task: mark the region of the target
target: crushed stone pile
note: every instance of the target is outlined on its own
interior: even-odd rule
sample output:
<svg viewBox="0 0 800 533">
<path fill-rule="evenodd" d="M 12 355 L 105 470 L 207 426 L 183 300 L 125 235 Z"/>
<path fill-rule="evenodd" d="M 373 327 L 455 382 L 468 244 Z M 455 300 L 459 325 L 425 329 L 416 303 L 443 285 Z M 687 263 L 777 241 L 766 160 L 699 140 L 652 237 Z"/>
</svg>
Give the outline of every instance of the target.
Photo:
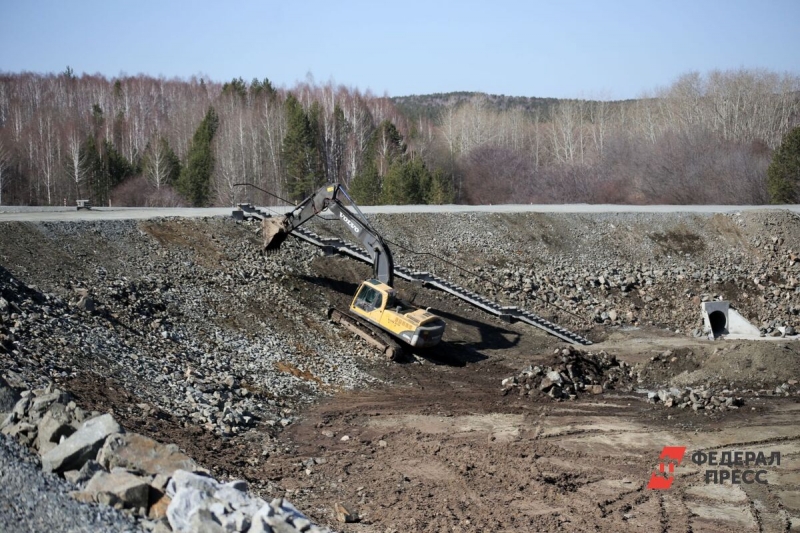
<svg viewBox="0 0 800 533">
<path fill-rule="evenodd" d="M 629 382 L 633 375 L 629 364 L 617 360 L 616 356 L 602 351 L 596 353 L 588 352 L 571 347 L 555 350 L 551 364 L 529 365 L 517 375 L 504 379 L 501 384 L 505 395 L 517 389 L 519 396 L 529 396 L 546 395 L 557 400 L 575 400 L 580 393 L 601 394 L 607 390 L 620 388 Z"/>
<path fill-rule="evenodd" d="M 14 493 L 14 500 L 22 505 L 2 506 L 0 524 L 8 523 L 12 515 L 26 522 L 39 519 L 33 517 L 38 511 L 27 504 L 41 497 L 42 490 L 31 492 L 29 488 L 39 482 L 55 489 L 56 496 L 49 496 L 53 504 L 67 492 L 57 487 L 74 487 L 68 494 L 76 502 L 62 503 L 56 512 L 83 518 L 76 528 L 92 526 L 111 531 L 152 531 L 158 533 L 178 532 L 183 533 L 209 532 L 266 533 L 271 531 L 325 533 L 328 529 L 317 526 L 285 499 L 277 498 L 269 502 L 248 493 L 248 484 L 240 479 L 221 484 L 174 445 L 164 445 L 140 434 L 126 432 L 109 413 L 86 413 L 72 401 L 70 395 L 51 384 L 44 389 L 18 391 L 0 378 L 0 407 L 9 411 L 3 414 L 0 429 L 5 439 L 13 439 L 39 453 L 28 464 L 41 467 L 45 472 L 34 469 L 28 475 L 34 480 Z M 10 478 L 2 493 L 6 495 L 17 478 L 3 467 L 0 477 Z M 82 509 L 74 503 L 99 504 L 100 513 Z M 0 460 L 5 462 L 6 450 L 14 448 L 5 441 L 0 441 Z M 20 466 L 11 464 L 10 470 L 21 470 Z M 63 477 L 64 482 L 53 477 L 53 473 Z M 14 509 L 10 516 L 7 506 Z"/>
<path fill-rule="evenodd" d="M 718 391 L 711 388 L 700 387 L 696 388 L 687 387 L 682 389 L 676 388 L 658 390 L 657 392 L 647 392 L 648 401 L 652 403 L 660 403 L 665 407 L 690 408 L 694 411 L 717 411 L 724 412 L 728 410 L 735 410 L 744 405 L 744 399 L 739 396 L 735 396 L 733 391 L 726 389 Z"/>
</svg>

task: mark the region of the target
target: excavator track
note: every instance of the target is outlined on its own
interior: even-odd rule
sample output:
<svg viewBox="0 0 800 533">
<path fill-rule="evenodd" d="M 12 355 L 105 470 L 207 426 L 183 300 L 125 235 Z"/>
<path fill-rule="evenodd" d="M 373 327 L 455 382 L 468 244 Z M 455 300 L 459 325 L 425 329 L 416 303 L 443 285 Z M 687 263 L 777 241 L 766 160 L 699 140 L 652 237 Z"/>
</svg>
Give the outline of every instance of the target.
<svg viewBox="0 0 800 533">
<path fill-rule="evenodd" d="M 403 346 L 389 335 L 368 323 L 350 314 L 335 308 L 330 308 L 328 312 L 329 319 L 333 322 L 341 325 L 359 336 L 373 346 L 381 351 L 388 360 L 395 361 L 401 358 L 404 352 Z"/>
</svg>

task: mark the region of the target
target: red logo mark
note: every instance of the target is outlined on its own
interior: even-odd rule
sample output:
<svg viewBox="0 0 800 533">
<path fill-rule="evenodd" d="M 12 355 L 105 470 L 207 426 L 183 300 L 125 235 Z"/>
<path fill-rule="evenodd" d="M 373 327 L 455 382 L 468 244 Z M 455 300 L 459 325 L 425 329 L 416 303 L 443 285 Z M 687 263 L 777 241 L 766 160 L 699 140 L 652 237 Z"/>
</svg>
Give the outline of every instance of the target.
<svg viewBox="0 0 800 533">
<path fill-rule="evenodd" d="M 686 447 L 672 446 L 665 446 L 660 454 L 659 471 L 652 473 L 647 488 L 653 490 L 666 490 L 670 488 L 674 480 L 674 470 L 681 462 L 685 453 Z"/>
</svg>

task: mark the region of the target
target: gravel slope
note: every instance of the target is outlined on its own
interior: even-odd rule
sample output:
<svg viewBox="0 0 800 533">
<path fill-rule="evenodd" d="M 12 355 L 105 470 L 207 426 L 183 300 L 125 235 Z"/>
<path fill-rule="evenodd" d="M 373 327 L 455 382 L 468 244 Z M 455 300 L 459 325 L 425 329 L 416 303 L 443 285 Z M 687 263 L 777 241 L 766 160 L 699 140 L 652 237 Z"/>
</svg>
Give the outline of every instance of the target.
<svg viewBox="0 0 800 533">
<path fill-rule="evenodd" d="M 277 436 L 287 426 L 291 432 L 304 408 L 323 395 L 400 380 L 386 371 L 386 363 L 370 360 L 370 350 L 324 318 L 328 304 L 347 300 L 357 276 L 344 276 L 331 285 L 331 272 L 314 270 L 322 252 L 289 238 L 278 256 L 261 256 L 256 224 L 239 224 L 228 218 L 69 222 L 12 222 L 0 225 L 0 372 L 10 383 L 32 389 L 52 380 L 63 384 L 88 410 L 113 411 L 123 424 L 155 437 L 183 435 L 180 444 L 199 462 L 213 465 L 219 477 L 244 467 L 263 472 L 260 462 L 284 452 Z M 610 213 L 589 215 L 476 213 L 369 215 L 388 240 L 414 250 L 430 252 L 469 268 L 468 273 L 447 262 L 394 247 L 397 263 L 429 270 L 504 302 L 523 305 L 574 330 L 600 336 L 627 328 L 657 326 L 690 337 L 698 331 L 700 301 L 727 298 L 768 335 L 781 326 L 800 327 L 800 215 L 775 210 L 740 214 L 694 214 Z M 8 517 L 0 517 L 0 531 L 17 522 L 19 494 L 32 501 L 55 481 L 38 477 L 30 465 L 30 492 L 15 489 L 26 477 L 9 479 L 0 492 Z M 443 297 L 426 303 L 431 294 L 420 289 L 419 305 L 435 305 L 461 317 L 461 309 Z M 34 530 L 64 530 L 67 519 L 39 528 L 37 505 L 29 507 Z M 312 226 L 320 232 L 341 232 L 340 225 L 317 220 Z M 352 268 L 353 261 L 338 259 L 324 263 L 343 272 Z M 268 492 L 277 486 L 277 476 L 253 487 Z M 3 475 L 17 476 L 13 467 L 3 467 Z M 76 518 L 76 524 L 91 524 L 91 518 Z"/>
</svg>

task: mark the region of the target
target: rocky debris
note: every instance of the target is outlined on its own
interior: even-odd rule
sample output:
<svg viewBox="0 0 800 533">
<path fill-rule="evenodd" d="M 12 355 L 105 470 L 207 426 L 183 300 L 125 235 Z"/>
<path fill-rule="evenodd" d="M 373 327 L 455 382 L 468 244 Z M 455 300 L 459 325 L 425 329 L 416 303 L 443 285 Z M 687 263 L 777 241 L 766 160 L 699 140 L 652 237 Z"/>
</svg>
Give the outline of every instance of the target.
<svg viewBox="0 0 800 533">
<path fill-rule="evenodd" d="M 59 445 L 62 439 L 71 436 L 76 430 L 72 423 L 72 419 L 63 404 L 58 403 L 52 405 L 42 417 L 37 426 L 37 441 L 36 446 L 40 453 L 44 454 Z"/>
<path fill-rule="evenodd" d="M 357 512 L 353 510 L 352 506 L 348 504 L 341 503 L 337 502 L 334 507 L 336 518 L 339 522 L 346 523 L 351 523 L 358 522 L 360 518 Z"/>
<path fill-rule="evenodd" d="M 579 393 L 600 394 L 605 390 L 618 388 L 628 384 L 633 374 L 628 364 L 617 360 L 616 356 L 603 351 L 596 353 L 583 351 L 570 346 L 555 351 L 550 364 L 530 365 L 522 370 L 518 375 L 506 378 L 501 382 L 503 393 L 507 394 L 514 390 L 518 390 L 520 396 L 531 396 L 537 394 L 545 394 L 554 399 L 576 399 Z"/>
<path fill-rule="evenodd" d="M 724 389 L 718 392 L 708 388 L 687 388 L 681 389 L 677 388 L 663 389 L 647 393 L 648 402 L 658 403 L 666 407 L 674 407 L 696 411 L 721 411 L 734 410 L 744 405 L 743 397 L 735 396 L 732 390 Z"/>
<path fill-rule="evenodd" d="M 236 532 L 323 532 L 328 530 L 317 527 L 287 501 L 278 498 L 270 503 L 248 494 L 247 484 L 242 481 L 221 483 L 212 478 L 174 445 L 165 445 L 135 433 L 125 433 L 110 414 L 97 414 L 87 419 L 67 394 L 50 385 L 44 389 L 22 392 L 12 410 L 4 419 L 3 433 L 18 438 L 21 442 L 38 448 L 44 473 L 62 473 L 65 479 L 79 489 L 69 493 L 75 500 L 85 503 L 96 503 L 122 511 L 137 519 L 145 529 L 156 531 L 200 532 L 205 531 Z M 30 423 L 40 418 L 38 425 Z"/>
<path fill-rule="evenodd" d="M 138 510 L 140 515 L 144 517 L 148 504 L 150 486 L 147 479 L 133 474 L 123 469 L 115 469 L 111 472 L 99 471 L 92 477 L 82 492 L 82 495 L 86 495 L 96 502 L 112 506 L 120 504 L 125 508 Z"/>
<path fill-rule="evenodd" d="M 18 391 L 9 385 L 7 381 L 0 376 L 0 413 L 4 413 L 12 411 L 20 398 Z"/>
<path fill-rule="evenodd" d="M 325 312 L 299 303 L 292 286 L 294 277 L 310 273 L 306 267 L 319 251 L 289 240 L 278 257 L 265 259 L 250 226 L 225 219 L 208 220 L 130 221 L 87 223 L 41 223 L 23 230 L 13 224 L 0 245 L 0 251 L 13 255 L 46 239 L 52 254 L 38 262 L 26 262 L 24 282 L 0 266 L 0 293 L 8 305 L 0 323 L 0 351 L 11 355 L 0 359 L 0 374 L 17 378 L 16 387 L 37 388 L 52 380 L 63 382 L 83 372 L 95 372 L 121 383 L 125 390 L 147 400 L 149 411 L 164 411 L 181 421 L 224 437 L 244 434 L 265 423 L 279 429 L 294 420 L 287 413 L 314 399 L 321 391 L 356 387 L 375 380 L 358 367 L 370 350 L 356 346 L 328 321 Z M 76 263 L 74 249 L 88 247 L 98 251 Z"/>
<path fill-rule="evenodd" d="M 247 494 L 247 485 L 240 481 L 221 483 L 210 477 L 184 471 L 177 470 L 167 486 L 166 495 L 171 498 L 166 514 L 173 531 L 181 533 L 188 533 L 200 531 L 272 532 L 290 533 L 301 532 L 324 532 L 330 530 L 315 526 L 289 502 L 282 498 L 275 499 L 269 503 Z"/>
<path fill-rule="evenodd" d="M 45 471 L 63 472 L 69 470 L 79 469 L 90 459 L 94 459 L 109 435 L 120 432 L 123 430 L 110 414 L 104 414 L 83 423 L 77 431 L 42 456 L 42 466 Z"/>
</svg>

